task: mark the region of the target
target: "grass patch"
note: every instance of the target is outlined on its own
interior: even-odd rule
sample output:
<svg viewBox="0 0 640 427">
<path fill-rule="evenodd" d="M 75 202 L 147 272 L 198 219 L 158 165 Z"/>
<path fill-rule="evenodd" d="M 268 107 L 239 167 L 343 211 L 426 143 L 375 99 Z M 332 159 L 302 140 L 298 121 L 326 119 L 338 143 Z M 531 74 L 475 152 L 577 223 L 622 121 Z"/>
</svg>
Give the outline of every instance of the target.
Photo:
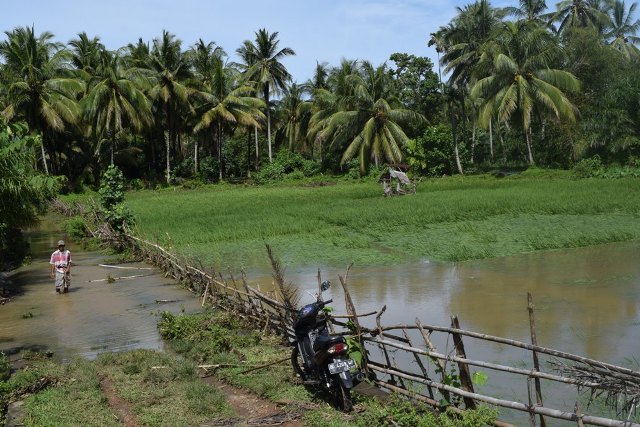
<svg viewBox="0 0 640 427">
<path fill-rule="evenodd" d="M 303 387 L 292 383 L 293 373 L 289 363 L 290 348 L 284 346 L 281 338 L 268 335 L 264 336 L 250 324 L 244 322 L 236 316 L 225 312 L 210 312 L 193 315 L 175 315 L 164 311 L 159 322 L 159 329 L 162 336 L 169 341 L 174 350 L 200 364 L 221 365 L 216 371 L 218 377 L 232 384 L 271 400 L 284 400 L 309 401 L 308 393 Z M 248 369 L 282 359 L 287 359 L 282 362 L 265 369 L 244 373 Z"/>
<path fill-rule="evenodd" d="M 197 374 L 197 369 L 192 362 L 181 360 L 170 355 L 149 350 L 138 350 L 124 353 L 103 353 L 96 361 L 97 372 L 113 381 L 117 394 L 130 405 L 138 420 L 142 425 L 157 426 L 165 425 L 180 426 L 200 425 L 210 420 L 230 417 L 232 412 L 226 401 L 226 397 L 217 388 L 203 383 Z"/>
<path fill-rule="evenodd" d="M 287 265 L 327 265 L 342 266 L 350 260 L 360 265 L 383 264 L 422 258 L 449 261 L 494 257 L 541 250 L 557 249 L 640 239 L 640 180 L 636 178 L 613 180 L 596 179 L 574 180 L 566 174 L 531 173 L 501 178 L 489 176 L 455 177 L 420 182 L 417 195 L 393 198 L 382 198 L 380 186 L 373 182 L 341 182 L 334 186 L 308 187 L 289 183 L 266 187 L 206 186 L 191 190 L 140 191 L 128 193 L 127 202 L 136 216 L 140 233 L 173 248 L 183 255 L 196 258 L 219 269 L 265 266 L 264 242 L 270 243 Z"/>
<path fill-rule="evenodd" d="M 9 401 L 24 398 L 24 426 L 121 426 L 100 385 L 101 378 L 109 378 L 118 396 L 128 404 L 140 425 L 149 426 L 187 426 L 200 425 L 213 420 L 228 420 L 233 414 L 226 402 L 226 396 L 216 388 L 206 384 L 198 377 L 194 363 L 166 354 L 144 349 L 120 353 L 104 353 L 95 361 L 77 359 L 64 366 L 42 357 L 35 357 L 28 360 L 25 368 L 18 371 L 7 381 L 0 381 L 0 407 L 4 408 Z"/>
<path fill-rule="evenodd" d="M 60 383 L 30 396 L 25 399 L 25 426 L 119 426 L 117 420 L 108 405 L 100 389 L 99 379 L 92 362 L 82 359 L 78 359 L 64 367 L 52 364 L 48 368 L 52 374 L 58 373 Z"/>
</svg>

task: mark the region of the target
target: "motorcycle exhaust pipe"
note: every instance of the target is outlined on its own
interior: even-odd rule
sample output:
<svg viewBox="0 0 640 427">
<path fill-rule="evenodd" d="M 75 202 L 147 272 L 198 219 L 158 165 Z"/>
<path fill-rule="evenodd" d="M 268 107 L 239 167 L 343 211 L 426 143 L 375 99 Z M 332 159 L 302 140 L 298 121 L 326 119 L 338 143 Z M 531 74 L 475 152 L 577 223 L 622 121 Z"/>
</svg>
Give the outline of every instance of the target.
<svg viewBox="0 0 640 427">
<path fill-rule="evenodd" d="M 353 375 L 353 378 L 354 382 L 359 383 L 365 380 L 366 378 L 365 372 L 359 371 Z"/>
</svg>

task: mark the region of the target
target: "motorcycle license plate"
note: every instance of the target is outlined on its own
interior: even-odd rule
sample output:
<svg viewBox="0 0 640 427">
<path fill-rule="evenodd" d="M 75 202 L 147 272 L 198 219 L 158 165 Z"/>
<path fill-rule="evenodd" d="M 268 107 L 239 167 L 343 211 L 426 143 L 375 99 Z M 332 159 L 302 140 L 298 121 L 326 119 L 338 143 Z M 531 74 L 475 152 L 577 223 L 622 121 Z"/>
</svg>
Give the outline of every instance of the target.
<svg viewBox="0 0 640 427">
<path fill-rule="evenodd" d="M 333 363 L 329 364 L 328 367 L 330 374 L 335 374 L 348 371 L 357 367 L 354 361 L 350 359 L 346 360 L 338 360 Z"/>
</svg>

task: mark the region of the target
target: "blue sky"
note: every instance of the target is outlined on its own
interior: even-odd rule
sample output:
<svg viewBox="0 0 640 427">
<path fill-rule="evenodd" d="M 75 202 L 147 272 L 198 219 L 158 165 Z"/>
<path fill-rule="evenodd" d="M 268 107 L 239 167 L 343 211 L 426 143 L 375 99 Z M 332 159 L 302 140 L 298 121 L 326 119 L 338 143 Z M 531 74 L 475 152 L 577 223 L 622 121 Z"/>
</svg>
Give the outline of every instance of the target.
<svg viewBox="0 0 640 427">
<path fill-rule="evenodd" d="M 387 60 L 393 52 L 403 52 L 432 58 L 436 63 L 436 51 L 427 46 L 429 34 L 448 22 L 455 15 L 456 7 L 468 4 L 473 0 L 250 0 L 232 2 L 223 0 L 152 0 L 112 0 L 106 1 L 84 0 L 3 0 L 0 18 L 0 39 L 6 39 L 4 32 L 19 26 L 34 25 L 37 34 L 46 31 L 53 32 L 57 41 L 66 43 L 84 30 L 90 36 L 98 35 L 109 50 L 119 48 L 142 37 L 146 41 L 150 41 L 166 29 L 182 40 L 184 50 L 201 38 L 206 42 L 213 41 L 224 48 L 234 61 L 236 48 L 246 39 L 253 39 L 255 31 L 261 28 L 279 32 L 280 47 L 291 47 L 298 54 L 283 61 L 296 81 L 302 82 L 311 77 L 317 61 L 337 65 L 341 58 L 366 59 L 377 65 Z M 516 1 L 501 0 L 491 2 L 495 6 L 517 3 Z"/>
</svg>

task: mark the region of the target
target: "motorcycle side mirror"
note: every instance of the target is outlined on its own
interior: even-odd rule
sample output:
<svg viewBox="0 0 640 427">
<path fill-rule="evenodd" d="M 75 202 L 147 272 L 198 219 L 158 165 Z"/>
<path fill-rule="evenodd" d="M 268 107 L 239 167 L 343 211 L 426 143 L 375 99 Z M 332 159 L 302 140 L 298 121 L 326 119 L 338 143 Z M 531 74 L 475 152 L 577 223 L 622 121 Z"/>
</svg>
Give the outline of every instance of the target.
<svg viewBox="0 0 640 427">
<path fill-rule="evenodd" d="M 323 292 L 329 289 L 331 285 L 330 281 L 326 280 L 321 283 L 321 287 L 320 287 Z"/>
</svg>

